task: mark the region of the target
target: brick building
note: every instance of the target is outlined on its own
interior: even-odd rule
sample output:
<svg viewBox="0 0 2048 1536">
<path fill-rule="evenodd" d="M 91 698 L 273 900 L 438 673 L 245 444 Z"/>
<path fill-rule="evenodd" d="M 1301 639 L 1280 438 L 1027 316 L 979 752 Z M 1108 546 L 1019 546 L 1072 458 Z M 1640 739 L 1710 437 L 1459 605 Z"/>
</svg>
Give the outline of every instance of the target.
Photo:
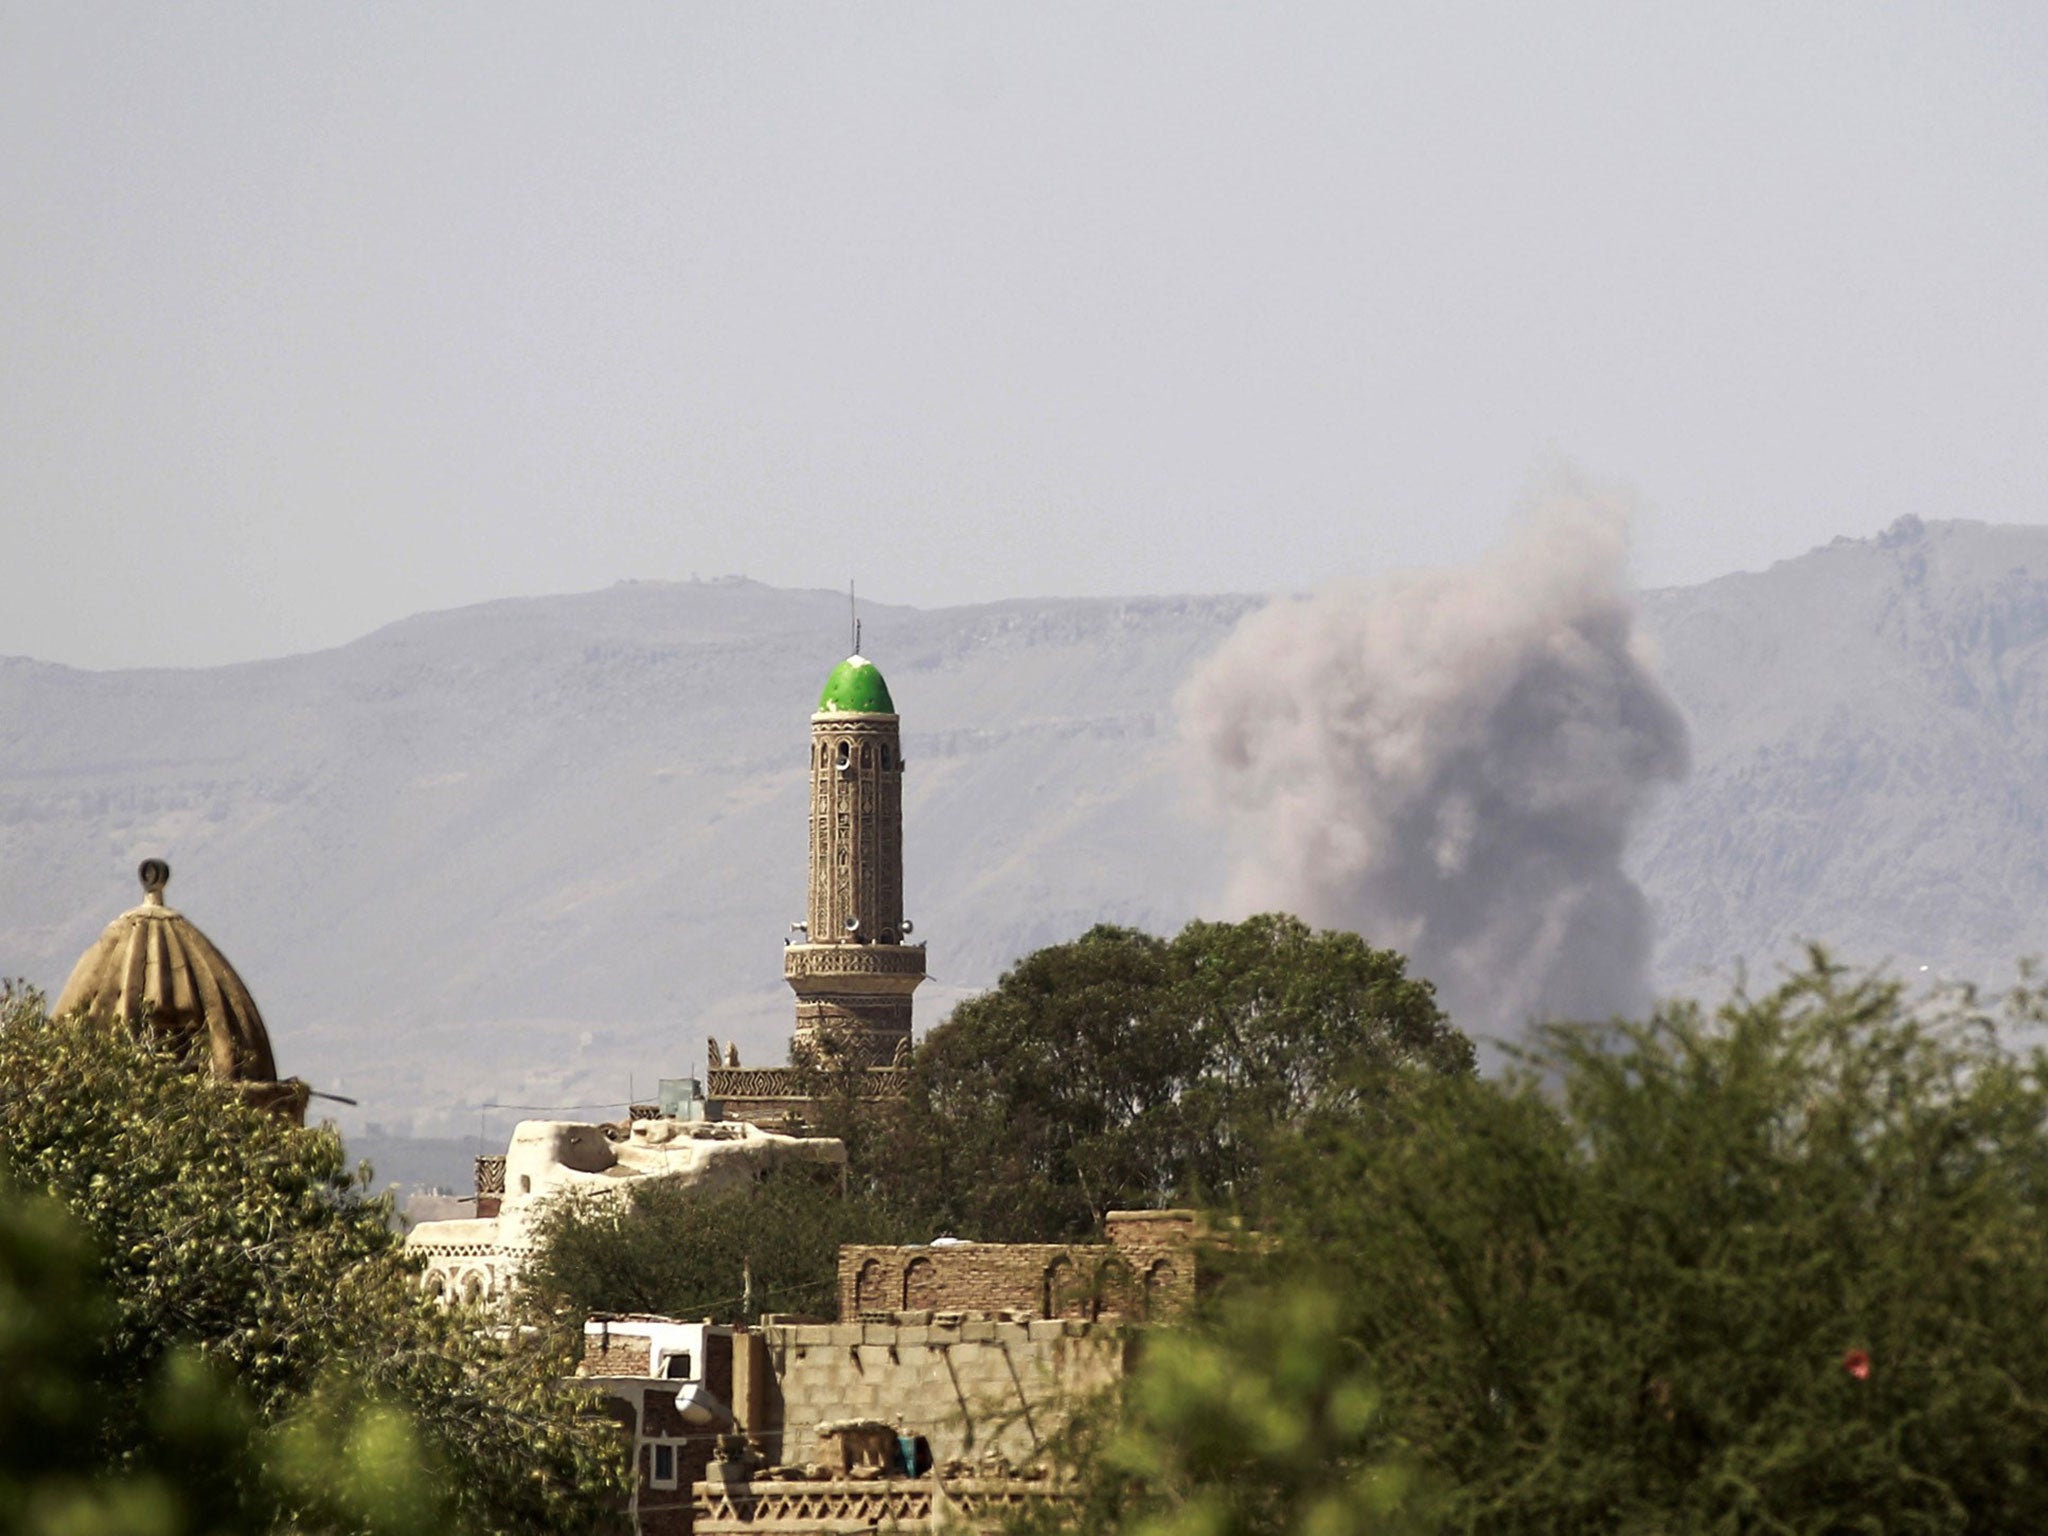
<svg viewBox="0 0 2048 1536">
<path fill-rule="evenodd" d="M 631 1441 L 637 1482 L 632 1517 L 643 1536 L 770 1531 L 794 1536 L 946 1521 L 990 1525 L 1021 1504 L 1062 1495 L 1048 1462 L 1050 1444 L 1078 1407 L 1120 1381 L 1128 1369 L 1136 1325 L 1172 1317 L 1195 1299 L 1201 1230 L 1193 1212 L 1112 1212 L 1105 1243 L 1064 1245 L 948 1243 L 911 1247 L 845 1246 L 839 1257 L 840 1322 L 770 1316 L 752 1328 L 639 1316 L 597 1316 L 586 1324 L 581 1377 L 600 1388 Z"/>
<path fill-rule="evenodd" d="M 1158 1320 L 1184 1311 L 1196 1296 L 1198 1220 L 1192 1211 L 1111 1212 L 1105 1219 L 1106 1244 L 993 1244 L 944 1240 L 928 1245 L 898 1246 L 848 1245 L 840 1250 L 837 1295 L 842 1320 L 888 1321 L 907 1314 L 957 1313 L 977 1316 L 1141 1322 Z"/>
<path fill-rule="evenodd" d="M 692 1491 L 716 1458 L 719 1436 L 734 1429 L 751 1402 L 756 1422 L 765 1388 L 765 1357 L 758 1337 L 732 1327 L 639 1314 L 598 1314 L 586 1321 L 578 1380 L 601 1393 L 605 1410 L 620 1426 L 628 1441 L 633 1480 L 627 1513 L 636 1536 L 690 1536 Z"/>
<path fill-rule="evenodd" d="M 1080 1405 L 1116 1384 L 1128 1369 L 1134 1325 L 1174 1316 L 1195 1298 L 1200 1230 L 1193 1212 L 1112 1212 L 1105 1243 L 1064 1245 L 949 1243 L 910 1247 L 845 1246 L 839 1256 L 840 1322 L 769 1316 L 753 1328 L 640 1316 L 595 1316 L 586 1323 L 581 1377 L 600 1389 L 631 1442 L 635 1472 L 634 1529 L 645 1536 L 772 1530 L 793 1536 L 945 1520 L 989 1523 L 1030 1500 L 1060 1496 L 1048 1462 L 1049 1444 Z"/>
<path fill-rule="evenodd" d="M 1131 1345 L 1127 1330 L 1110 1321 L 969 1319 L 949 1313 L 926 1322 L 842 1323 L 767 1320 L 755 1329 L 644 1316 L 599 1315 L 587 1321 L 579 1380 L 597 1390 L 628 1441 L 634 1475 L 629 1516 L 635 1536 L 690 1536 L 697 1531 L 772 1530 L 791 1536 L 878 1529 L 890 1519 L 994 1516 L 1055 1491 L 1046 1458 L 1048 1444 L 1077 1406 L 1122 1379 Z M 865 1431 L 862 1455 L 850 1454 L 849 1430 Z"/>
</svg>

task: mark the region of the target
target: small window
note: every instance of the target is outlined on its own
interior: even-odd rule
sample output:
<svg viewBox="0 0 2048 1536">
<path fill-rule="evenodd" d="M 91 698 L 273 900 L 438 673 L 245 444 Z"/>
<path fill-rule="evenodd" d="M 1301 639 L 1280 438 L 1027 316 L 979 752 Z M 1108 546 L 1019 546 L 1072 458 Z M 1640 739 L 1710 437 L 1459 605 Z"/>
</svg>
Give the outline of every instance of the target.
<svg viewBox="0 0 2048 1536">
<path fill-rule="evenodd" d="M 652 1486 L 672 1489 L 677 1483 L 677 1475 L 675 1449 L 674 1444 L 658 1443 L 653 1446 Z"/>
<path fill-rule="evenodd" d="M 520 1175 L 520 1192 L 523 1194 L 530 1194 L 532 1188 L 531 1177 L 527 1175 Z"/>
<path fill-rule="evenodd" d="M 843 769 L 849 766 L 851 759 L 851 751 L 850 744 L 847 740 L 843 739 L 838 742 L 836 757 L 837 766 Z"/>
<path fill-rule="evenodd" d="M 892 767 L 892 756 L 891 749 L 886 744 L 881 747 L 881 767 L 886 771 Z"/>
<path fill-rule="evenodd" d="M 686 1351 L 665 1354 L 660 1374 L 663 1378 L 673 1380 L 693 1380 L 691 1355 Z"/>
</svg>

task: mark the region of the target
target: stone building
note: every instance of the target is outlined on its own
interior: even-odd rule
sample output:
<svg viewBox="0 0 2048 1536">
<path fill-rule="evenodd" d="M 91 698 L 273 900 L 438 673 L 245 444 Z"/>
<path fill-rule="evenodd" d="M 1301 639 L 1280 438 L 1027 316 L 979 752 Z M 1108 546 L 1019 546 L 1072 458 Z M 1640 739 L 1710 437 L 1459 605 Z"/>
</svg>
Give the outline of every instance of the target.
<svg viewBox="0 0 2048 1536">
<path fill-rule="evenodd" d="M 799 1467 L 833 1463 L 826 1441 L 832 1425 L 849 1421 L 887 1422 L 902 1437 L 925 1443 L 932 1466 L 958 1477 L 979 1470 L 993 1476 L 1044 1464 L 1051 1440 L 1075 1406 L 1122 1377 L 1131 1335 L 1118 1319 L 1050 1319 L 951 1312 L 894 1313 L 885 1320 L 831 1323 L 765 1319 L 761 1328 L 772 1382 L 759 1449 L 770 1466 Z"/>
<path fill-rule="evenodd" d="M 721 1058 L 716 1040 L 711 1045 L 707 1093 L 730 1119 L 796 1127 L 815 1120 L 816 1073 L 856 1071 L 859 1098 L 886 1098 L 901 1092 L 901 1073 L 912 1039 L 912 995 L 926 975 L 925 951 L 904 911 L 902 810 L 904 772 L 899 719 L 886 682 L 874 663 L 856 652 L 831 671 L 811 720 L 809 759 L 809 871 L 806 913 L 784 950 L 784 975 L 796 996 L 795 1030 L 789 1066 L 743 1068 L 734 1049 Z"/>
<path fill-rule="evenodd" d="M 1129 1367 L 1137 1325 L 1165 1320 L 1192 1302 L 1205 1235 L 1192 1211 L 1110 1212 L 1107 1243 L 1066 1245 L 941 1243 L 915 1247 L 843 1246 L 839 1256 L 839 1322 L 771 1315 L 753 1327 L 604 1314 L 587 1321 L 579 1378 L 603 1392 L 608 1409 L 629 1435 L 637 1485 L 631 1509 L 636 1530 L 654 1536 L 772 1531 L 792 1536 L 900 1528 L 990 1528 L 1025 1503 L 1064 1496 L 1049 1460 L 1051 1443 L 1078 1407 L 1118 1383 Z M 895 1305 L 903 1287 L 920 1306 Z"/>
<path fill-rule="evenodd" d="M 1078 1406 L 1117 1383 L 1126 1370 L 1131 1341 L 1126 1330 L 1107 1322 L 973 1318 L 949 1314 L 919 1322 L 851 1324 L 769 1318 L 752 1328 L 637 1316 L 595 1316 L 586 1323 L 579 1380 L 602 1393 L 604 1406 L 628 1437 L 635 1484 L 628 1513 L 639 1536 L 688 1536 L 691 1532 L 774 1531 L 794 1536 L 870 1530 L 955 1517 L 995 1516 L 1057 1491 L 1047 1459 L 1048 1444 Z"/>
<path fill-rule="evenodd" d="M 626 1440 L 633 1479 L 627 1513 L 636 1536 L 688 1536 L 692 1528 L 692 1492 L 716 1457 L 719 1438 L 745 1424 L 761 1425 L 766 1362 L 759 1335 L 731 1327 L 637 1314 L 599 1314 L 586 1321 L 578 1381 L 600 1392 L 604 1410 L 619 1424 Z"/>
<path fill-rule="evenodd" d="M 297 1078 L 279 1080 L 267 1030 L 252 995 L 227 959 L 188 918 L 164 903 L 163 894 L 171 873 L 167 862 L 152 857 L 137 870 L 144 890 L 143 902 L 116 917 L 78 961 L 51 1011 L 56 1018 L 78 1013 L 104 1016 L 167 1044 L 255 1103 L 303 1124 L 311 1089 Z"/>
<path fill-rule="evenodd" d="M 1110 1211 L 1105 1218 L 1106 1244 L 1005 1244 L 943 1239 L 928 1245 L 892 1246 L 847 1245 L 840 1250 L 837 1292 L 841 1319 L 884 1322 L 947 1313 L 1015 1319 L 1105 1320 L 1132 1323 L 1159 1321 L 1186 1311 L 1196 1295 L 1199 1222 L 1192 1210 Z"/>
<path fill-rule="evenodd" d="M 417 1223 L 407 1235 L 406 1248 L 425 1259 L 424 1284 L 437 1295 L 472 1303 L 495 1301 L 510 1292 L 534 1248 L 538 1226 L 549 1202 L 568 1196 L 621 1201 L 636 1181 L 660 1176 L 709 1191 L 750 1184 L 773 1167 L 801 1166 L 836 1184 L 844 1178 L 845 1146 L 835 1139 L 791 1137 L 742 1122 L 683 1121 L 655 1116 L 612 1125 L 530 1120 L 517 1124 L 503 1159 L 478 1159 L 477 1217 Z"/>
</svg>

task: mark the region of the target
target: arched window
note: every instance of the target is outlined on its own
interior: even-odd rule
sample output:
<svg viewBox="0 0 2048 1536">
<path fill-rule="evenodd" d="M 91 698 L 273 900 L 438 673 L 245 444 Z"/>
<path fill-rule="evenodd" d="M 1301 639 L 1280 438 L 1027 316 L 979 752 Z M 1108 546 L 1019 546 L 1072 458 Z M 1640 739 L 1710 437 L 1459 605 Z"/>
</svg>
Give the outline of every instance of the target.
<svg viewBox="0 0 2048 1536">
<path fill-rule="evenodd" d="M 906 1310 L 927 1310 L 937 1308 L 939 1289 L 937 1271 L 930 1259 L 921 1257 L 911 1261 L 904 1271 L 903 1290 L 903 1305 Z"/>
<path fill-rule="evenodd" d="M 1065 1255 L 1053 1259 L 1044 1272 L 1042 1284 L 1041 1310 L 1045 1318 L 1086 1317 L 1086 1289 L 1079 1284 L 1075 1266 Z"/>
<path fill-rule="evenodd" d="M 1177 1273 L 1170 1261 L 1160 1258 L 1150 1266 L 1145 1277 L 1145 1315 L 1149 1318 L 1163 1317 L 1171 1312 L 1174 1304 Z"/>
<path fill-rule="evenodd" d="M 885 743 L 881 748 L 881 766 L 884 771 L 889 770 L 892 766 L 892 754 L 889 746 Z"/>
<path fill-rule="evenodd" d="M 861 750 L 861 767 L 865 770 L 874 768 L 874 747 L 870 744 L 864 744 Z"/>
<path fill-rule="evenodd" d="M 842 738 L 838 741 L 836 751 L 836 764 L 842 771 L 849 766 L 851 761 L 851 745 L 847 739 Z"/>
<path fill-rule="evenodd" d="M 855 1289 L 855 1308 L 861 1312 L 876 1312 L 890 1310 L 890 1299 L 884 1266 L 878 1260 L 870 1259 L 862 1264 L 858 1272 Z"/>
<path fill-rule="evenodd" d="M 1139 1290 L 1136 1277 L 1128 1264 L 1119 1256 L 1113 1254 L 1103 1260 L 1097 1269 L 1092 1290 L 1090 1316 L 1135 1316 L 1139 1305 Z"/>
</svg>

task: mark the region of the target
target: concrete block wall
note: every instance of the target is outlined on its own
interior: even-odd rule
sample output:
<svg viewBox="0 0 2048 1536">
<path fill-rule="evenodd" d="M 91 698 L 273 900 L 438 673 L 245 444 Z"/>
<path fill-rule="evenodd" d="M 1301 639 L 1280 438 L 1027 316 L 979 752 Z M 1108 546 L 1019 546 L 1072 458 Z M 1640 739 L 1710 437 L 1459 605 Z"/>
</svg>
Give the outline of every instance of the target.
<svg viewBox="0 0 2048 1536">
<path fill-rule="evenodd" d="M 816 1426 L 823 1421 L 871 1417 L 893 1423 L 901 1433 L 926 1436 L 937 1462 L 1001 1455 L 1019 1467 L 1043 1460 L 1046 1444 L 1081 1403 L 1118 1382 L 1125 1372 L 1127 1339 L 1119 1328 L 1076 1321 L 959 1320 L 926 1324 L 771 1325 L 764 1330 L 778 1401 L 770 1414 L 780 1433 L 774 1455 L 782 1462 L 802 1464 L 820 1459 Z"/>
</svg>

